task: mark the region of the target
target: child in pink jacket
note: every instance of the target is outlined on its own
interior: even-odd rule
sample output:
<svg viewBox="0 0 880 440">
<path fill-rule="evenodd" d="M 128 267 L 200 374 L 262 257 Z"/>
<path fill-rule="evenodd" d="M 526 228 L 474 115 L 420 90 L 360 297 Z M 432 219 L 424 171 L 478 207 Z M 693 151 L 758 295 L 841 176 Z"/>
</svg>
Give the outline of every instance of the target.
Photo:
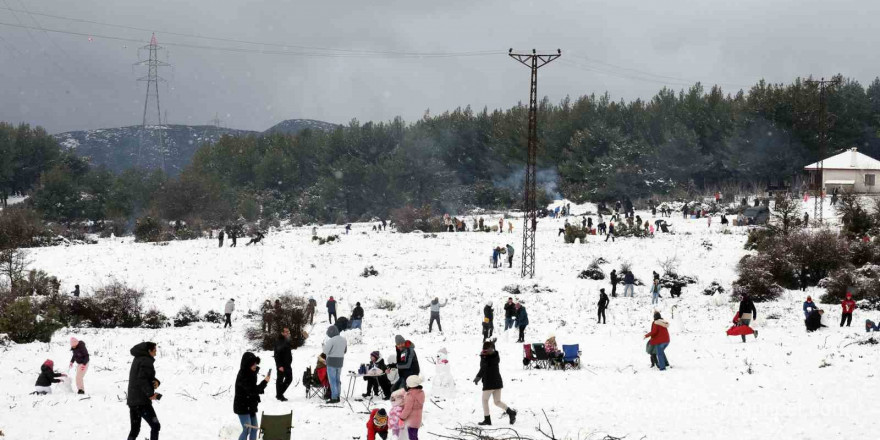
<svg viewBox="0 0 880 440">
<path fill-rule="evenodd" d="M 408 435 L 410 440 L 418 440 L 418 431 L 422 423 L 422 412 L 425 399 L 425 395 L 421 385 L 422 379 L 417 375 L 412 375 L 407 378 L 406 382 L 407 392 L 405 396 L 403 409 L 399 417 L 406 422 Z"/>
<path fill-rule="evenodd" d="M 405 428 L 405 422 L 399 418 L 403 410 L 405 395 L 405 391 L 402 389 L 398 389 L 392 393 L 390 398 L 392 407 L 389 413 L 389 426 L 395 438 L 402 440 L 408 440 L 407 430 Z"/>
</svg>

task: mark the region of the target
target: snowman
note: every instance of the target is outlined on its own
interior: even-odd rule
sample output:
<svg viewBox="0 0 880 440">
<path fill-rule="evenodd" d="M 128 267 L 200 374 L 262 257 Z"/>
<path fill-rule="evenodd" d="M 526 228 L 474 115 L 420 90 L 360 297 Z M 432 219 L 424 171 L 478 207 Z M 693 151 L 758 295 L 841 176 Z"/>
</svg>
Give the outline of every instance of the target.
<svg viewBox="0 0 880 440">
<path fill-rule="evenodd" d="M 435 360 L 435 374 L 432 380 L 432 394 L 436 396 L 449 399 L 454 398 L 456 393 L 455 386 L 455 381 L 451 371 L 451 367 L 448 361 L 448 354 L 446 348 L 441 348 L 436 355 Z"/>
</svg>

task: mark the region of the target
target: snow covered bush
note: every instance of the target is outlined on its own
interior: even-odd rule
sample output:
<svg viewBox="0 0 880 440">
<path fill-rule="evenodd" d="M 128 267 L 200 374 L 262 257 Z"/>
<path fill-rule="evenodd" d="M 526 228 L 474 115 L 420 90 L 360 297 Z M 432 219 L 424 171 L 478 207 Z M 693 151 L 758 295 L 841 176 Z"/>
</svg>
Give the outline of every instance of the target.
<svg viewBox="0 0 880 440">
<path fill-rule="evenodd" d="M 572 244 L 577 240 L 582 244 L 584 243 L 587 235 L 586 229 L 570 224 L 565 227 L 564 234 L 564 242 L 568 244 Z"/>
<path fill-rule="evenodd" d="M 717 281 L 713 281 L 712 283 L 703 290 L 703 294 L 709 296 L 717 294 L 724 293 L 725 291 L 724 287 L 719 283 Z"/>
<path fill-rule="evenodd" d="M 380 298 L 375 302 L 374 307 L 375 309 L 391 311 L 395 310 L 396 304 L 392 300 L 385 298 Z"/>
<path fill-rule="evenodd" d="M 134 234 L 136 242 L 156 242 L 161 241 L 164 230 L 162 222 L 149 216 L 137 219 L 134 230 Z"/>
<path fill-rule="evenodd" d="M 168 322 L 168 318 L 156 308 L 151 308 L 148 312 L 144 314 L 142 321 L 142 326 L 146 328 L 155 329 L 166 327 Z"/>
<path fill-rule="evenodd" d="M 203 320 L 204 322 L 216 324 L 223 323 L 224 319 L 223 315 L 213 310 L 210 310 L 204 314 Z"/>
<path fill-rule="evenodd" d="M 330 235 L 326 237 L 313 236 L 311 241 L 317 241 L 319 245 L 321 245 L 339 240 L 339 236 L 337 235 Z"/>
<path fill-rule="evenodd" d="M 599 259 L 594 259 L 591 263 L 586 270 L 582 271 L 578 276 L 578 278 L 582 279 L 601 280 L 605 279 L 605 275 L 600 266 Z"/>
<path fill-rule="evenodd" d="M 307 302 L 306 298 L 290 295 L 284 295 L 279 298 L 280 307 L 273 307 L 271 329 L 276 330 L 270 333 L 264 331 L 263 322 L 261 318 L 254 319 L 246 330 L 245 335 L 255 348 L 265 350 L 272 350 L 280 330 L 286 327 L 291 331 L 291 345 L 295 349 L 303 345 L 308 335 L 304 330 L 307 323 L 305 313 Z"/>
<path fill-rule="evenodd" d="M 198 311 L 194 310 L 188 306 L 184 306 L 174 317 L 173 322 L 174 327 L 183 327 L 196 322 L 200 322 L 201 318 Z"/>
<path fill-rule="evenodd" d="M 737 266 L 737 270 L 739 274 L 738 279 L 733 282 L 732 291 L 732 299 L 737 300 L 743 295 L 747 294 L 756 302 L 772 301 L 778 298 L 782 293 L 782 289 L 779 285 L 775 283 L 771 272 L 767 269 L 768 263 L 766 257 L 759 255 L 746 255 L 740 261 Z"/>
<path fill-rule="evenodd" d="M 35 341 L 49 342 L 54 332 L 62 326 L 53 317 L 40 315 L 39 305 L 24 296 L 4 305 L 0 310 L 0 333 L 6 333 L 14 343 L 27 343 Z"/>
<path fill-rule="evenodd" d="M 84 324 L 97 328 L 114 328 L 118 327 L 129 328 L 139 327 L 143 321 L 143 307 L 141 302 L 145 292 L 130 287 L 119 281 L 113 281 L 96 289 L 94 295 L 90 297 L 81 297 L 72 301 L 71 307 L 74 324 Z"/>
<path fill-rule="evenodd" d="M 12 206 L 0 211 L 0 249 L 43 246 L 48 245 L 51 238 L 51 234 L 47 227 L 45 226 L 36 212 L 24 206 Z"/>
<path fill-rule="evenodd" d="M 819 285 L 827 290 L 820 298 L 820 302 L 835 304 L 843 300 L 847 292 L 852 292 L 854 300 L 858 302 L 860 308 L 880 310 L 880 266 L 868 264 L 860 268 L 846 268 L 836 271 Z"/>
<path fill-rule="evenodd" d="M 30 270 L 24 278 L 20 282 L 19 289 L 22 294 L 30 294 L 39 296 L 43 296 L 57 294 L 60 288 L 60 283 L 57 277 L 48 275 L 47 273 L 41 270 Z"/>
<path fill-rule="evenodd" d="M 379 274 L 377 270 L 375 270 L 373 266 L 368 266 L 370 267 L 365 267 L 360 276 L 365 278 L 373 276 L 378 276 L 378 273 Z"/>
<path fill-rule="evenodd" d="M 398 232 L 406 233 L 418 230 L 425 232 L 443 232 L 443 223 L 441 218 L 432 219 L 433 215 L 430 206 L 425 205 L 419 209 L 408 204 L 406 207 L 391 210 L 390 215 L 390 219 L 395 225 Z"/>
<path fill-rule="evenodd" d="M 845 193 L 840 196 L 840 200 L 835 209 L 841 216 L 841 220 L 842 224 L 841 233 L 852 239 L 864 237 L 873 229 L 875 229 L 875 225 L 871 215 L 862 205 L 858 198 L 853 193 Z"/>
</svg>

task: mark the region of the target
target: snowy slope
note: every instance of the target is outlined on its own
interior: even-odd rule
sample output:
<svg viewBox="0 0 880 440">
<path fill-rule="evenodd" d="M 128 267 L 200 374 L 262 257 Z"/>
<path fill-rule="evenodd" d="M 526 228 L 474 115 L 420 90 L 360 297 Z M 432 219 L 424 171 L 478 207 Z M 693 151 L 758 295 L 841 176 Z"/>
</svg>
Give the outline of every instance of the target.
<svg viewBox="0 0 880 440">
<path fill-rule="evenodd" d="M 717 219 L 709 229 L 704 220 L 670 219 L 677 234 L 605 243 L 593 236 L 586 245 L 565 245 L 556 233 L 564 220 L 539 221 L 537 275 L 532 282 L 554 292 L 518 294 L 529 311 L 528 341 L 540 342 L 553 333 L 561 343 L 581 343 L 585 368 L 579 371 L 522 370 L 522 349 L 512 334 L 502 334 L 499 345 L 504 385 L 503 400 L 521 412 L 516 426 L 522 434 L 543 439 L 536 429 L 546 411 L 559 438 L 596 439 L 609 435 L 639 439 L 739 439 L 743 436 L 794 439 L 861 438 L 880 429 L 877 410 L 865 401 L 880 384 L 876 371 L 880 356 L 876 346 L 853 344 L 866 338 L 860 325 L 867 316 L 877 321 L 876 313 L 855 312 L 853 328 L 837 328 L 838 307 L 827 305 L 829 328 L 808 336 L 802 329 L 801 292 L 787 292 L 779 303 L 758 305 L 760 338 L 744 344 L 724 334 L 734 313 L 734 304 L 698 293 L 715 279 L 729 289 L 745 238 L 743 228 L 722 235 Z M 339 243 L 317 246 L 307 228 L 271 232 L 264 246 L 219 249 L 209 240 L 152 245 L 117 239 L 103 240 L 97 245 L 31 250 L 34 265 L 64 279 L 64 290 L 78 282 L 86 293 L 112 276 L 149 290 L 147 302 L 171 316 L 183 305 L 220 311 L 226 299 L 236 297 L 239 311 L 257 308 L 262 299 L 285 292 L 315 296 L 319 303 L 318 323 L 304 347 L 294 352 L 294 387 L 288 391 L 289 403 L 276 402 L 271 384 L 259 409 L 268 413 L 294 412 L 294 439 L 365 439 L 366 405 L 356 402 L 346 408 L 330 408 L 305 400 L 298 380 L 306 366 L 314 365 L 326 327 L 323 304 L 330 294 L 340 300 L 340 315 L 347 315 L 358 300 L 367 310 L 362 337 L 349 347 L 344 370 L 354 370 L 377 348 L 385 358 L 393 352 L 393 335 L 400 333 L 415 342 L 429 396 L 434 368 L 428 359 L 446 347 L 457 386 L 457 397 L 426 404 L 422 437 L 481 420 L 480 388 L 471 383 L 479 364 L 481 305 L 492 301 L 496 311 L 496 331 L 501 334 L 505 285 L 523 283 L 516 269 L 492 269 L 489 264 L 492 246 L 510 243 L 521 252 L 520 221 L 514 221 L 515 234 L 446 233 L 430 239 L 418 234 L 373 233 L 368 224 L 359 224 Z M 156 369 L 166 398 L 154 405 L 162 423 L 162 438 L 235 439 L 239 430 L 230 395 L 240 357 L 248 347 L 243 337 L 241 312 L 232 331 L 224 331 L 216 325 L 201 324 L 182 329 L 60 330 L 50 344 L 13 345 L 0 356 L 0 428 L 9 439 L 122 438 L 129 428 L 124 400 L 132 344 L 148 339 L 160 343 Z M 607 281 L 587 281 L 575 277 L 597 255 L 607 259 L 606 274 L 625 260 L 632 262 L 636 276 L 645 281 L 668 254 L 680 257 L 680 273 L 699 277 L 699 285 L 686 288 L 681 299 L 664 298 L 659 308 L 671 322 L 668 356 L 673 367 L 663 373 L 650 369 L 643 336 L 650 326 L 652 307 L 645 288 L 637 288 L 637 298 L 612 298 L 607 325 L 596 325 L 595 313 L 599 287 L 608 287 Z M 93 353 L 92 367 L 86 378 L 87 400 L 63 393 L 38 398 L 30 395 L 41 362 L 50 357 L 61 367 L 70 359 L 66 341 L 72 334 L 86 341 Z M 428 312 L 420 308 L 434 296 L 450 299 L 441 314 L 445 332 L 427 334 Z M 391 313 L 374 309 L 375 302 L 383 297 L 395 301 L 399 307 Z M 379 276 L 364 279 L 357 275 L 370 264 L 379 271 Z M 263 371 L 272 367 L 271 353 L 261 352 Z M 508 425 L 493 407 L 493 422 L 499 427 Z M 343 233 L 340 227 L 323 227 L 318 234 Z M 365 383 L 359 380 L 356 394 L 364 393 Z M 486 216 L 489 225 L 499 219 Z"/>
</svg>

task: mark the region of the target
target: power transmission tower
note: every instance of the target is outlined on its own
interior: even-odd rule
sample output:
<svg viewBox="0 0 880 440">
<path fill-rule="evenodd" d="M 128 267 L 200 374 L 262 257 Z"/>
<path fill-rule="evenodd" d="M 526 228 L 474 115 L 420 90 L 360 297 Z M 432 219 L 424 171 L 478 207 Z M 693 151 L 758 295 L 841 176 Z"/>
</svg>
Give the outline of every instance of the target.
<svg viewBox="0 0 880 440">
<path fill-rule="evenodd" d="M 834 87 L 840 83 L 840 79 L 825 80 L 822 78 L 819 80 L 806 80 L 804 84 L 817 86 L 819 90 L 819 124 L 818 135 L 819 151 L 818 182 L 816 186 L 816 192 L 814 200 L 814 217 L 820 226 L 823 223 L 825 187 L 824 186 L 824 159 L 827 155 L 828 143 L 828 128 L 829 116 L 827 112 L 827 92 L 829 88 Z"/>
<path fill-rule="evenodd" d="M 537 144 L 537 72 L 539 68 L 553 61 L 561 56 L 561 49 L 554 54 L 539 54 L 533 49 L 532 53 L 514 53 L 511 48 L 508 55 L 531 69 L 530 96 L 530 101 L 528 117 L 528 155 L 525 175 L 524 196 L 524 211 L 522 277 L 534 278 L 535 268 L 535 246 L 537 209 L 536 202 L 536 166 Z"/>
<path fill-rule="evenodd" d="M 221 126 L 221 121 L 218 114 L 216 113 L 215 112 L 215 117 L 211 120 L 209 122 L 210 124 L 216 126 L 214 127 L 220 128 Z"/>
<path fill-rule="evenodd" d="M 149 44 L 140 48 L 139 51 L 144 50 L 148 52 L 148 57 L 134 64 L 136 66 L 147 66 L 147 75 L 139 78 L 137 81 L 147 83 L 146 94 L 144 105 L 143 117 L 141 135 L 141 144 L 148 125 L 148 109 L 151 98 L 155 101 L 159 140 L 159 148 L 161 159 L 161 166 L 164 173 L 165 170 L 165 153 L 164 136 L 162 124 L 162 116 L 159 97 L 159 83 L 166 80 L 158 75 L 158 71 L 160 67 L 170 67 L 171 65 L 158 59 L 158 51 L 165 49 L 158 45 L 154 32 Z M 138 151 L 137 164 L 140 165 L 142 144 L 139 146 Z"/>
</svg>

